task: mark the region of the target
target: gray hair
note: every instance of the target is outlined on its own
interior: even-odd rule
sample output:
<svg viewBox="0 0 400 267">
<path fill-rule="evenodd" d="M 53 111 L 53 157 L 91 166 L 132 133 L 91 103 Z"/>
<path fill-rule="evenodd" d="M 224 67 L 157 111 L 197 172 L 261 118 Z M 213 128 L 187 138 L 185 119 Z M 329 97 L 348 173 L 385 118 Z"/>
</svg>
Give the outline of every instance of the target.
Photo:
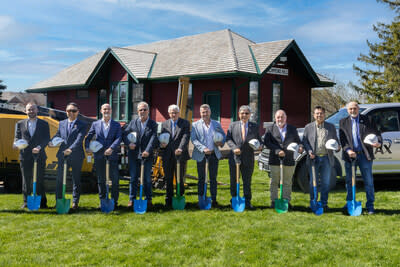
<svg viewBox="0 0 400 267">
<path fill-rule="evenodd" d="M 248 110 L 251 114 L 252 111 L 249 105 L 242 105 L 241 107 L 240 105 L 239 112 L 240 112 L 244 110 Z"/>
<path fill-rule="evenodd" d="M 358 107 L 359 106 L 358 102 L 354 101 L 351 101 L 346 104 L 346 109 L 348 109 L 348 108 L 351 103 L 355 103 L 357 106 Z"/>
<path fill-rule="evenodd" d="M 283 113 L 287 118 L 287 114 L 286 113 L 283 109 L 279 109 L 275 112 L 274 117 L 275 119 L 276 114 L 279 112 L 283 112 Z"/>
<path fill-rule="evenodd" d="M 147 102 L 142 101 L 138 103 L 137 108 L 138 110 L 139 108 L 139 107 L 144 105 L 149 111 L 149 106 Z"/>
<path fill-rule="evenodd" d="M 173 111 L 175 111 L 180 112 L 180 111 L 179 107 L 175 104 L 173 104 L 168 107 L 168 112 Z"/>
<path fill-rule="evenodd" d="M 211 109 L 209 105 L 207 104 L 203 104 L 200 106 L 200 110 L 203 109 L 209 109 L 211 112 Z"/>
</svg>

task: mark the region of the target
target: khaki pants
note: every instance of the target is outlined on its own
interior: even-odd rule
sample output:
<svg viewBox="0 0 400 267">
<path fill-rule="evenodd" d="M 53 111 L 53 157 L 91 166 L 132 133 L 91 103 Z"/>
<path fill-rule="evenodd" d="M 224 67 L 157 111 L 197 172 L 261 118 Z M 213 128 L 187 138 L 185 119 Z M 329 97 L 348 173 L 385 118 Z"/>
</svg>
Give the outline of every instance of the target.
<svg viewBox="0 0 400 267">
<path fill-rule="evenodd" d="M 294 171 L 294 166 L 285 166 L 284 164 L 283 169 L 283 198 L 288 200 L 289 201 L 291 200 L 292 184 L 292 178 Z M 271 201 L 275 201 L 278 197 L 278 192 L 280 185 L 280 166 L 272 165 L 270 166 L 271 170 L 270 177 L 271 175 L 270 189 L 270 193 Z"/>
</svg>

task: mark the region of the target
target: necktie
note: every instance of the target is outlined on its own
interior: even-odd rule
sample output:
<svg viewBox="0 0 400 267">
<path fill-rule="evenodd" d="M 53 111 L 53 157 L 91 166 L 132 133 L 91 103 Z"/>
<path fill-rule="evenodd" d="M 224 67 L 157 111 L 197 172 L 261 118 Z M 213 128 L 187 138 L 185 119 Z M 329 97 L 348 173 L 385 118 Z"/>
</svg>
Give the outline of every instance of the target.
<svg viewBox="0 0 400 267">
<path fill-rule="evenodd" d="M 353 142 L 355 150 L 357 147 L 358 149 L 359 144 L 358 144 L 357 127 L 357 121 L 358 120 L 354 119 L 352 121 L 352 128 Z"/>
<path fill-rule="evenodd" d="M 172 134 L 174 137 L 175 134 L 176 122 L 173 121 L 172 124 Z"/>
<path fill-rule="evenodd" d="M 242 136 L 242 140 L 245 141 L 246 134 L 245 123 L 241 123 L 241 128 Z"/>
<path fill-rule="evenodd" d="M 72 124 L 72 122 L 68 122 L 68 133 L 67 131 L 68 137 L 71 132 L 73 122 Z"/>
</svg>

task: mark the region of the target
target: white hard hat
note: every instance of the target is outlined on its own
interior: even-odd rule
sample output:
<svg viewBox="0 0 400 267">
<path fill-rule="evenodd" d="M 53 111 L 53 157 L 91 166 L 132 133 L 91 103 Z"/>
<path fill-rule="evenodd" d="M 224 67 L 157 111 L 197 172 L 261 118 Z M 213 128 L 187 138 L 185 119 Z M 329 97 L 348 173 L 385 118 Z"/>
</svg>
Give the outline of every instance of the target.
<svg viewBox="0 0 400 267">
<path fill-rule="evenodd" d="M 28 142 L 24 139 L 18 139 L 18 140 L 14 142 L 14 146 L 21 150 L 26 148 L 27 146 L 28 148 Z"/>
<path fill-rule="evenodd" d="M 364 142 L 364 143 L 372 145 L 372 144 L 377 143 L 378 143 L 378 137 L 374 134 L 369 134 L 365 137 Z"/>
<path fill-rule="evenodd" d="M 223 136 L 220 132 L 215 131 L 213 135 L 213 139 L 214 143 L 218 143 L 223 141 L 224 137 Z"/>
<path fill-rule="evenodd" d="M 251 139 L 249 142 L 250 147 L 254 149 L 252 150 L 257 150 L 259 149 L 261 145 L 259 140 L 257 139 Z"/>
<path fill-rule="evenodd" d="M 127 139 L 128 139 L 130 143 L 136 143 L 137 139 L 137 134 L 136 132 L 132 132 L 127 135 Z"/>
<path fill-rule="evenodd" d="M 54 137 L 51 142 L 53 145 L 54 146 L 59 146 L 65 141 L 60 137 Z"/>
<path fill-rule="evenodd" d="M 95 153 L 99 151 L 102 147 L 103 149 L 103 145 L 99 142 L 94 140 L 95 141 L 91 141 L 89 145 L 89 149 L 93 152 Z"/>
<path fill-rule="evenodd" d="M 296 152 L 298 151 L 298 147 L 299 147 L 297 143 L 293 142 L 291 143 L 287 146 L 287 150 L 291 151 Z"/>
<path fill-rule="evenodd" d="M 337 141 L 334 139 L 331 139 L 327 140 L 327 141 L 325 145 L 326 149 L 331 150 L 335 150 L 335 151 L 339 149 L 339 145 Z"/>
<path fill-rule="evenodd" d="M 167 144 L 169 143 L 170 135 L 169 133 L 164 133 L 160 134 L 159 138 L 159 142 L 162 144 L 168 145 Z"/>
</svg>

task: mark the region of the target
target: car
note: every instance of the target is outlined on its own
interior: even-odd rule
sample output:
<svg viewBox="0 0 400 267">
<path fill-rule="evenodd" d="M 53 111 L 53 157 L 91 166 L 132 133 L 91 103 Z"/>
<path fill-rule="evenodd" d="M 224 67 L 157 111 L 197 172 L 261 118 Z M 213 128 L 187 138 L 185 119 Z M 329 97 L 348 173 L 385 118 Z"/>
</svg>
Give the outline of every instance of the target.
<svg viewBox="0 0 400 267">
<path fill-rule="evenodd" d="M 360 113 L 367 116 L 371 120 L 375 122 L 377 128 L 381 133 L 383 141 L 383 145 L 379 148 L 374 148 L 375 158 L 372 169 L 375 179 L 377 174 L 400 174 L 400 125 L 399 121 L 400 113 L 400 103 L 380 103 L 378 104 L 360 104 Z M 309 193 L 309 174 L 306 164 L 306 152 L 300 155 L 295 155 L 296 164 L 293 177 L 294 181 L 304 193 Z M 345 176 L 344 162 L 342 159 L 342 151 L 335 153 L 335 165 L 331 172 L 331 177 L 330 188 L 333 189 L 335 187 L 337 180 Z M 327 118 L 326 121 L 332 123 L 339 131 L 339 123 L 341 119 L 349 116 L 345 107 L 339 110 Z M 258 163 L 260 170 L 264 170 L 269 172 L 268 158 L 269 150 L 264 148 L 259 156 Z M 303 136 L 304 128 L 297 128 L 301 140 Z M 360 174 L 358 169 L 357 175 Z M 268 123 L 263 124 L 268 126 Z"/>
</svg>

